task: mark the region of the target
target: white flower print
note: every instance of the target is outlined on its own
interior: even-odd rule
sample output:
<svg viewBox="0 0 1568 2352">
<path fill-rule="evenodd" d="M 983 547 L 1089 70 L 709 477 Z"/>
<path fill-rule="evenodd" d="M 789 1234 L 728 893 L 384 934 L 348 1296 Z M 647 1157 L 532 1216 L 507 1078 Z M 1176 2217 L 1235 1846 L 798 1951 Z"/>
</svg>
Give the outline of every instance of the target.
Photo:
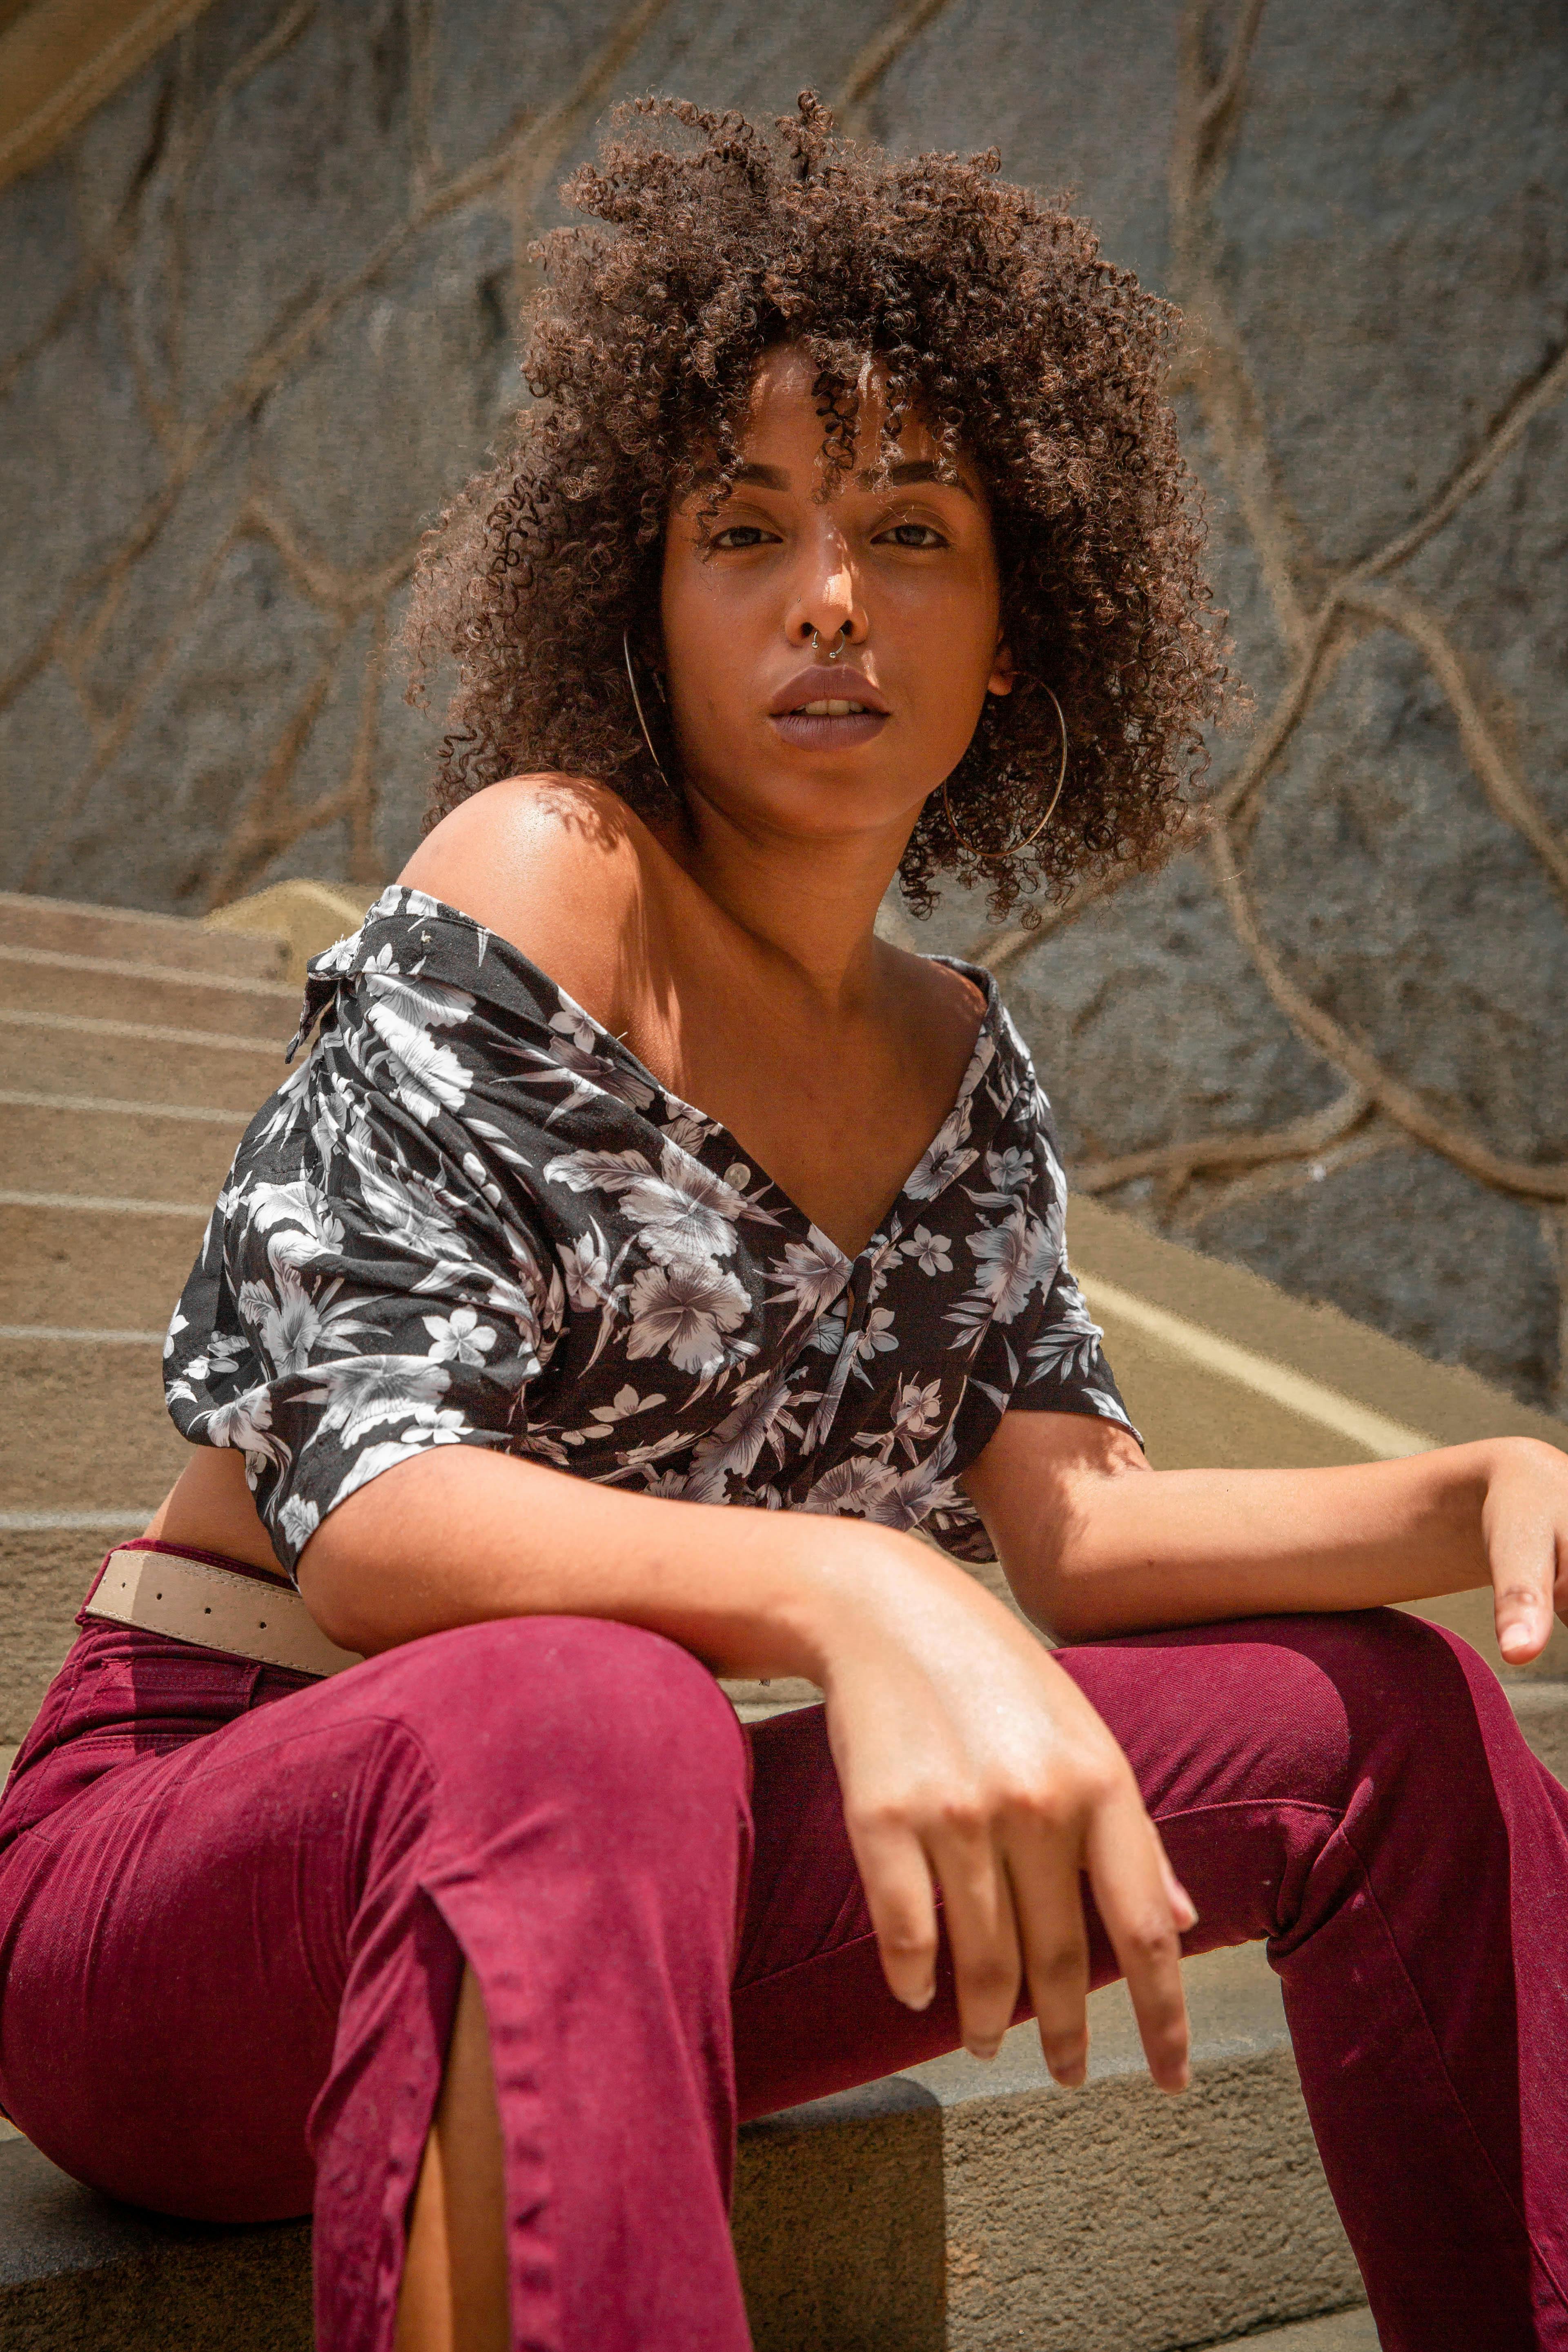
<svg viewBox="0 0 1568 2352">
<path fill-rule="evenodd" d="M 596 1190 L 616 1196 L 631 1183 L 653 1174 L 652 1163 L 645 1153 L 633 1150 L 617 1152 L 581 1150 L 553 1157 L 542 1171 L 546 1182 L 563 1184 L 575 1194 Z"/>
<path fill-rule="evenodd" d="M 633 1278 L 629 1300 L 632 1320 L 626 1342 L 626 1353 L 636 1360 L 666 1350 L 680 1370 L 708 1375 L 721 1368 L 726 1359 L 720 1335 L 739 1329 L 750 1307 L 749 1295 L 733 1276 L 709 1264 L 677 1258 L 670 1265 L 644 1267 Z"/>
<path fill-rule="evenodd" d="M 257 1350 L 275 1380 L 308 1370 L 322 1351 L 349 1351 L 354 1339 L 374 1327 L 354 1318 L 355 1300 L 331 1305 L 334 1284 L 318 1296 L 295 1265 L 285 1262 L 274 1269 L 275 1286 L 258 1280 L 241 1285 L 237 1298 L 239 1316 L 252 1333 Z"/>
<path fill-rule="evenodd" d="M 892 1310 L 878 1307 L 870 1310 L 862 1328 L 856 1335 L 856 1353 L 858 1364 L 858 1376 L 863 1380 L 869 1377 L 864 1367 L 864 1360 L 878 1353 L 894 1350 L 900 1345 L 894 1327 L 894 1316 Z"/>
<path fill-rule="evenodd" d="M 933 1450 L 898 1475 L 889 1489 L 879 1500 L 875 1515 L 879 1522 L 905 1528 L 916 1528 L 934 1513 L 948 1513 L 968 1504 L 956 1479 L 948 1475 L 955 1454 L 955 1443 L 950 1428 Z"/>
<path fill-rule="evenodd" d="M 282 1467 L 289 1461 L 289 1449 L 272 1431 L 272 1394 L 266 1386 L 258 1386 L 198 1417 L 202 1441 L 215 1446 L 242 1450 L 247 1457 L 259 1456 Z"/>
<path fill-rule="evenodd" d="M 968 1244 L 979 1268 L 971 1297 L 984 1304 L 992 1321 L 1005 1325 L 1012 1322 L 1023 1309 L 1033 1292 L 1050 1282 L 1058 1258 L 1042 1222 L 1021 1208 L 995 1227 L 983 1228 L 968 1237 Z"/>
<path fill-rule="evenodd" d="M 822 1515 L 858 1515 L 875 1518 L 879 1506 L 895 1488 L 898 1475 L 887 1465 L 868 1458 L 853 1458 L 836 1465 L 812 1484 L 798 1507 L 805 1512 Z"/>
<path fill-rule="evenodd" d="M 1020 1146 L 1010 1146 L 1001 1151 L 987 1150 L 984 1155 L 986 1173 L 994 1191 L 1002 1195 L 1016 1194 L 1026 1190 L 1033 1174 L 1035 1162 L 1032 1151 Z"/>
<path fill-rule="evenodd" d="M 626 1190 L 623 1199 L 624 1213 L 637 1224 L 640 1245 L 657 1263 L 668 1265 L 682 1259 L 699 1263 L 733 1255 L 737 1242 L 735 1220 L 743 1206 L 733 1187 L 710 1172 L 686 1154 L 667 1147 L 661 1157 L 661 1175 L 639 1180 Z"/>
<path fill-rule="evenodd" d="M 327 1402 L 317 1426 L 321 1432 L 337 1433 L 346 1450 L 371 1429 L 390 1422 L 415 1420 L 437 1423 L 436 1407 L 449 1387 L 449 1376 L 444 1365 L 405 1356 L 367 1355 L 314 1368 L 317 1396 Z"/>
<path fill-rule="evenodd" d="M 549 1027 L 558 1039 L 569 1044 L 580 1054 L 590 1056 L 594 1052 L 596 1037 L 595 1026 L 584 1011 L 562 997 L 559 1009 L 550 1017 Z"/>
<path fill-rule="evenodd" d="M 472 1083 L 472 1074 L 454 1049 L 431 1038 L 430 1029 L 459 1024 L 472 1009 L 474 999 L 463 992 L 437 984 L 424 983 L 368 969 L 363 979 L 366 1019 L 392 1059 L 395 1099 L 427 1126 L 440 1110 L 454 1111 L 460 1107 Z"/>
<path fill-rule="evenodd" d="M 892 1409 L 892 1430 L 906 1451 L 913 1453 L 922 1440 L 937 1432 L 942 1425 L 942 1384 L 940 1378 L 923 1382 L 917 1378 L 900 1381 Z"/>
<path fill-rule="evenodd" d="M 1056 1285 L 1053 1320 L 1044 1334 L 1027 1349 L 1027 1360 L 1036 1370 L 1055 1376 L 1089 1380 L 1099 1357 L 1102 1330 L 1093 1320 L 1076 1282 L 1063 1266 Z"/>
<path fill-rule="evenodd" d="M 811 1332 L 809 1344 L 818 1352 L 836 1357 L 842 1349 L 847 1324 L 847 1309 L 838 1307 L 822 1317 Z"/>
<path fill-rule="evenodd" d="M 904 1194 L 912 1199 L 925 1201 L 937 1200 L 973 1162 L 977 1154 L 971 1149 L 959 1149 L 944 1143 L 939 1138 L 927 1150 L 905 1184 Z"/>
<path fill-rule="evenodd" d="M 278 1515 L 278 1522 L 281 1531 L 291 1545 L 301 1550 L 320 1522 L 320 1508 L 314 1501 L 294 1494 L 285 1500 Z"/>
<path fill-rule="evenodd" d="M 547 1113 L 546 1125 L 556 1123 L 599 1095 L 606 1095 L 642 1111 L 649 1108 L 655 1098 L 654 1087 L 630 1069 L 610 1058 L 594 1024 L 583 1011 L 562 997 L 549 1023 L 550 1041 L 542 1049 L 524 1043 L 513 1048 L 521 1061 L 536 1073 L 536 1084 L 564 1088 L 563 1098 Z"/>
<path fill-rule="evenodd" d="M 927 1277 L 951 1273 L 952 1266 L 950 1238 L 944 1234 L 933 1233 L 923 1223 L 918 1223 L 912 1234 L 900 1244 L 900 1253 L 917 1265 Z"/>
<path fill-rule="evenodd" d="M 667 1402 L 663 1394 L 651 1394 L 644 1398 L 629 1382 L 618 1390 L 609 1404 L 591 1408 L 591 1418 L 599 1427 L 597 1434 L 634 1415 L 660 1407 Z"/>
<path fill-rule="evenodd" d="M 498 1335 L 493 1327 L 480 1324 L 473 1308 L 460 1306 L 447 1318 L 427 1316 L 422 1318 L 425 1329 L 431 1335 L 432 1343 L 428 1352 L 429 1360 L 437 1362 L 457 1361 L 467 1365 L 480 1366 L 496 1345 Z"/>
<path fill-rule="evenodd" d="M 355 1138 L 352 1130 L 347 1144 L 364 1207 L 379 1238 L 390 1248 L 418 1261 L 465 1264 L 470 1252 L 461 1237 L 447 1202 L 409 1170 L 384 1168 L 363 1139 Z"/>
<path fill-rule="evenodd" d="M 613 1279 L 610 1254 L 598 1226 L 591 1222 L 583 1234 L 561 1252 L 561 1265 L 569 1302 L 574 1311 L 585 1312 L 602 1307 L 611 1297 Z"/>
<path fill-rule="evenodd" d="M 660 1131 L 667 1141 L 682 1151 L 696 1154 L 714 1130 L 712 1123 L 684 1108 L 672 1110 L 663 1122 Z"/>
<path fill-rule="evenodd" d="M 790 1381 L 764 1371 L 743 1383 L 729 1412 L 696 1446 L 691 1486 L 693 1500 L 722 1501 L 731 1476 L 747 1476 L 753 1470 L 765 1445 L 772 1442 L 777 1453 L 779 1430 L 798 1436 L 800 1427 L 787 1411 L 793 1391 Z"/>
<path fill-rule="evenodd" d="M 795 1302 L 792 1324 L 806 1318 L 816 1323 L 846 1289 L 851 1274 L 851 1263 L 837 1244 L 813 1226 L 805 1243 L 788 1242 L 784 1249 L 782 1264 L 776 1259 L 766 1278 L 782 1295 Z"/>
</svg>

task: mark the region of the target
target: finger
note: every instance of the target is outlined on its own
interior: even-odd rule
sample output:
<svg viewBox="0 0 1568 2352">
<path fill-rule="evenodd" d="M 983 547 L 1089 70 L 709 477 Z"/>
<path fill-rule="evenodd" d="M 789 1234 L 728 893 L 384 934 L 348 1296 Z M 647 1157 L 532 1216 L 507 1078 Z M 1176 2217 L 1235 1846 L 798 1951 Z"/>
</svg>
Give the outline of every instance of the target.
<svg viewBox="0 0 1568 2352">
<path fill-rule="evenodd" d="M 1488 1550 L 1494 1596 L 1494 1622 L 1500 1648 L 1509 1663 L 1529 1664 L 1545 1646 L 1552 1627 L 1556 1560 L 1554 1532 L 1546 1515 L 1517 1508 L 1500 1510 L 1488 1528 Z"/>
<path fill-rule="evenodd" d="M 1494 1560 L 1494 1619 L 1500 1648 L 1508 1662 L 1525 1664 L 1539 1655 L 1551 1635 L 1553 1615 L 1553 1562 L 1545 1548 L 1541 1547 L 1536 1559 L 1516 1556 L 1505 1563 Z"/>
<path fill-rule="evenodd" d="M 907 1826 L 852 1822 L 848 1825 L 852 1849 L 866 1896 L 885 1978 L 895 1997 L 912 2011 L 923 2011 L 934 1997 L 938 1934 L 934 1892 L 930 1867 L 918 1837 Z"/>
<path fill-rule="evenodd" d="M 1086 2078 L 1089 2041 L 1087 2004 L 1090 1964 L 1076 1853 L 1058 1832 L 1038 1822 L 1010 1830 L 1005 1850 L 1027 1980 L 1046 2062 L 1055 2080 L 1072 2088 Z"/>
<path fill-rule="evenodd" d="M 1095 1810 L 1085 1842 L 1085 1862 L 1100 1914 L 1128 1987 L 1152 2076 L 1158 2086 L 1170 2092 L 1185 2088 L 1189 2076 L 1190 2041 L 1181 1973 L 1178 1927 L 1166 1887 L 1160 1843 L 1134 1789 Z"/>
<path fill-rule="evenodd" d="M 1012 2021 L 1021 1984 L 1022 1962 L 1011 1888 L 989 1828 L 948 1825 L 928 1835 L 928 1853 L 943 1898 L 943 1919 L 952 1964 L 962 2036 L 970 2053 L 984 2060 L 994 2057 Z"/>
</svg>

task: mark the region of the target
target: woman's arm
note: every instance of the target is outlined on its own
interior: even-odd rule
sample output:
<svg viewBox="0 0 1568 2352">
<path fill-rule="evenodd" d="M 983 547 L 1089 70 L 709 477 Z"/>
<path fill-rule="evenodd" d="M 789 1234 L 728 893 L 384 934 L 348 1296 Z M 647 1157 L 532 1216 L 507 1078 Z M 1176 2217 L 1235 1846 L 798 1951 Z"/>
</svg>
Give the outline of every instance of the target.
<svg viewBox="0 0 1568 2352">
<path fill-rule="evenodd" d="M 1068 1413 L 1010 1412 L 964 1482 L 984 1519 L 1021 1606 L 1041 1625 L 1067 1639 L 1254 1614 L 1361 1609 L 1492 1585 L 1500 1644 L 1509 1663 L 1526 1664 L 1546 1646 L 1554 1608 L 1568 1608 L 1568 1455 L 1533 1439 L 1492 1439 L 1393 1461 L 1331 1468 L 1151 1472 L 1131 1439 L 1117 1427 Z"/>
<path fill-rule="evenodd" d="M 916 2010 L 932 1998 L 938 1942 L 934 1893 L 941 1889 L 965 2044 L 979 2056 L 994 2053 L 1027 1980 L 1048 2065 L 1063 2083 L 1084 2079 L 1088 1954 L 1079 1885 L 1085 1871 L 1128 1982 L 1154 2080 L 1170 2090 L 1185 2083 L 1187 2040 L 1177 1937 L 1195 1915 L 1171 1872 L 1126 1760 L 1101 1720 L 1039 1643 L 963 1570 L 904 1534 L 851 1520 L 630 1496 L 517 1458 L 456 1445 L 433 1449 L 383 1474 L 331 1511 L 300 1555 L 300 1589 L 324 1631 L 344 1646 L 373 1653 L 453 1626 L 537 1612 L 602 1616 L 668 1635 L 723 1673 L 805 1675 L 822 1685 L 847 1822 L 890 1989 Z"/>
</svg>

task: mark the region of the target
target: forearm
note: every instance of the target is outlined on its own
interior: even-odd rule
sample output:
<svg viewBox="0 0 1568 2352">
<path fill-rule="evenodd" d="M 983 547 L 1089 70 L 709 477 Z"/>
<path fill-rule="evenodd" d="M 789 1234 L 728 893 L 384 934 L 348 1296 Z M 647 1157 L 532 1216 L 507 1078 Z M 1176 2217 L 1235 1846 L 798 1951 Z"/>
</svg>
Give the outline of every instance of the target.
<svg viewBox="0 0 1568 2352">
<path fill-rule="evenodd" d="M 600 1616 L 643 1626 L 681 1643 L 720 1672 L 740 1675 L 797 1675 L 822 1681 L 834 1631 L 852 1612 L 858 1589 L 889 1578 L 969 1580 L 900 1534 L 852 1521 L 631 1496 L 542 1465 L 465 1446 L 438 1447 L 378 1476 L 332 1512 L 311 1538 L 299 1561 L 300 1589 L 317 1622 L 342 1645 L 368 1654 L 454 1626 L 530 1613 Z"/>
<path fill-rule="evenodd" d="M 1481 1587 L 1489 1581 L 1482 1517 L 1497 1447 L 1489 1441 L 1389 1462 L 1322 1469 L 1194 1470 L 1073 1479 L 1050 1525 L 1042 1514 L 1039 1538 L 1006 1564 L 1023 1606 L 1066 1638 L 1253 1614 L 1358 1609 Z"/>
</svg>

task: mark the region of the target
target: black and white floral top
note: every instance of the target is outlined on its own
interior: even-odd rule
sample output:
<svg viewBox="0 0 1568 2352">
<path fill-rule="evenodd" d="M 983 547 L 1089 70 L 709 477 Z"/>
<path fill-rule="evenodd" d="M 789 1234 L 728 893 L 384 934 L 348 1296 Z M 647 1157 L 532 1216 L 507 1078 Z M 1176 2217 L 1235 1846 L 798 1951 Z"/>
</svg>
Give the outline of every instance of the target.
<svg viewBox="0 0 1568 2352">
<path fill-rule="evenodd" d="M 321 1019 L 313 1050 L 248 1126 L 172 1322 L 165 1349 L 168 1407 L 190 1441 L 239 1448 L 279 1559 L 290 1568 L 322 1516 L 384 1470 L 437 1444 L 482 1444 L 649 1495 L 838 1514 L 926 1530 L 960 1558 L 990 1558 L 984 1528 L 957 1482 L 1010 1408 L 1091 1413 L 1130 1424 L 1064 1254 L 1065 1188 L 1046 1101 L 990 975 L 973 970 L 988 1004 L 955 1104 L 869 1244 L 853 1260 L 805 1216 L 717 1122 L 664 1091 L 640 1062 L 512 946 L 428 896 L 395 885 L 372 908 L 361 930 L 312 962 L 301 1034 Z"/>
</svg>

